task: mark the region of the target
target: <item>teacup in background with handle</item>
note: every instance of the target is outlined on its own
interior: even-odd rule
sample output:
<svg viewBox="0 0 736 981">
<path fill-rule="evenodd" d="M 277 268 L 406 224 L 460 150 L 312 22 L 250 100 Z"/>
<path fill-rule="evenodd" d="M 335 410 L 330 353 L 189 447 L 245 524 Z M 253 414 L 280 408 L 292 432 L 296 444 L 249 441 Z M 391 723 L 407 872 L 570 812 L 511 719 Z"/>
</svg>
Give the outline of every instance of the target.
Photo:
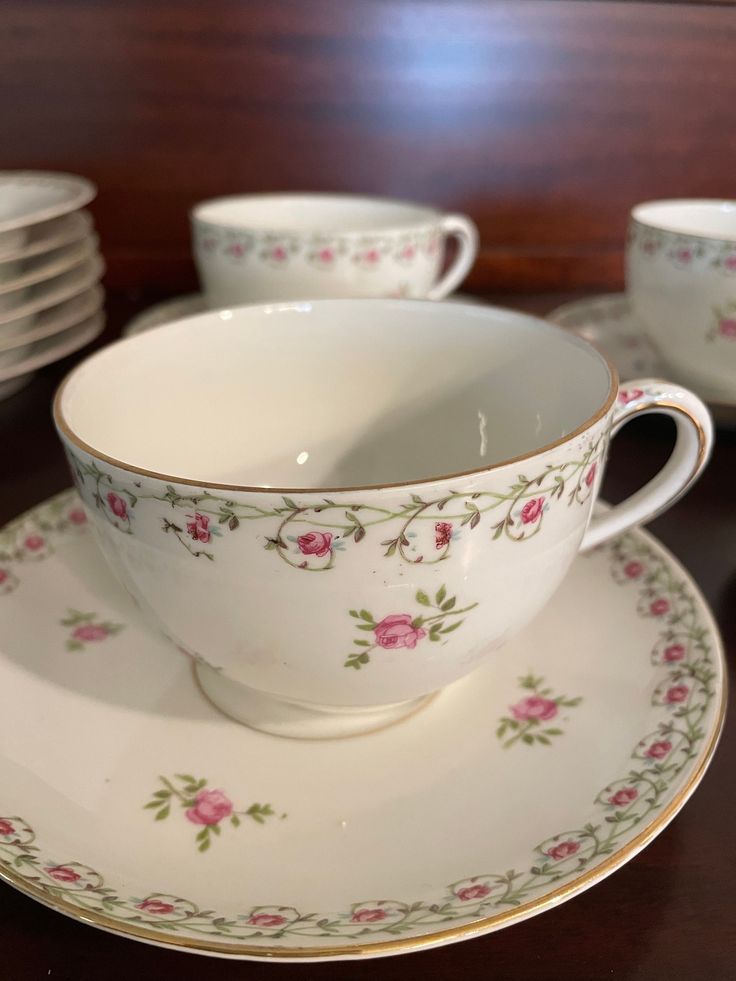
<svg viewBox="0 0 736 981">
<path fill-rule="evenodd" d="M 627 249 L 626 276 L 627 291 L 634 311 L 648 337 L 654 342 L 664 363 L 673 376 L 691 386 L 705 398 L 717 402 L 736 402 L 736 201 L 686 199 L 645 202 L 632 209 Z"/>
<path fill-rule="evenodd" d="M 171 324 L 102 349 L 72 371 L 55 397 L 55 419 L 99 544 L 117 575 L 162 632 L 195 659 L 199 682 L 212 701 L 231 716 L 261 730 L 300 738 L 351 735 L 385 725 L 420 707 L 429 696 L 467 674 L 535 616 L 556 590 L 577 553 L 646 520 L 674 502 L 701 472 L 712 444 L 709 412 L 695 395 L 669 382 L 645 380 L 619 387 L 612 367 L 588 344 L 534 317 L 492 307 L 400 300 L 327 300 L 223 310 Z M 642 489 L 604 514 L 591 518 L 611 434 L 633 416 L 651 412 L 670 415 L 678 425 L 675 450 L 662 471 Z"/>
<path fill-rule="evenodd" d="M 212 307 L 248 303 L 323 297 L 412 297 L 442 299 L 459 286 L 471 268 L 478 250 L 478 229 L 468 216 L 442 213 L 431 207 L 387 199 L 335 194 L 263 194 L 225 197 L 201 203 L 192 210 L 193 249 L 202 285 Z M 442 274 L 448 237 L 457 239 L 457 250 L 450 267 Z"/>
</svg>

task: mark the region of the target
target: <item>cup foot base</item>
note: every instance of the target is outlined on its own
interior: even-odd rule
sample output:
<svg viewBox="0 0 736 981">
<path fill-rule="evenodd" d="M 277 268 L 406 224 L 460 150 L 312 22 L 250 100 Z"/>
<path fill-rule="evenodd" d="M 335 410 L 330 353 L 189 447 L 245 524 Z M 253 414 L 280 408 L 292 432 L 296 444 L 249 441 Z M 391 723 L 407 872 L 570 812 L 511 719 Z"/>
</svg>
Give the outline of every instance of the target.
<svg viewBox="0 0 736 981">
<path fill-rule="evenodd" d="M 195 676 L 203 692 L 216 708 L 232 719 L 257 730 L 282 737 L 304 739 L 325 739 L 342 738 L 367 733 L 387 727 L 417 712 L 435 697 L 434 693 L 406 701 L 389 705 L 341 708 L 297 702 L 264 693 L 224 677 L 209 666 L 200 662 L 194 665 Z"/>
</svg>

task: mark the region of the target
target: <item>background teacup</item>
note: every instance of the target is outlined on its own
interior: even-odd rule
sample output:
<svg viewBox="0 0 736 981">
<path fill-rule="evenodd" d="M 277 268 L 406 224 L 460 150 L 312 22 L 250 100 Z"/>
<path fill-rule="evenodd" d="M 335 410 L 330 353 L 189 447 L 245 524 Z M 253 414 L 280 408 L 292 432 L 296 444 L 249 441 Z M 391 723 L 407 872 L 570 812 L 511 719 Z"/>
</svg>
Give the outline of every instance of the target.
<svg viewBox="0 0 736 981">
<path fill-rule="evenodd" d="M 692 386 L 706 399 L 736 401 L 736 201 L 684 199 L 646 202 L 635 206 L 632 211 L 627 252 L 626 283 L 632 306 L 646 333 L 675 377 Z"/>
<path fill-rule="evenodd" d="M 640 381 L 621 389 L 605 359 L 586 343 L 536 318 L 491 307 L 390 300 L 327 300 L 218 311 L 178 322 L 107 347 L 75 368 L 56 395 L 55 419 L 100 546 L 120 579 L 166 635 L 195 659 L 199 682 L 215 704 L 240 721 L 282 735 L 320 737 L 366 731 L 408 714 L 430 695 L 468 673 L 540 610 L 555 591 L 580 547 L 590 547 L 667 507 L 699 474 L 711 446 L 709 413 L 695 395 L 665 382 Z M 600 484 L 611 430 L 640 412 L 663 412 L 676 420 L 679 439 L 668 465 L 636 495 L 588 523 Z M 202 371 L 202 337 L 209 353 Z"/>
<path fill-rule="evenodd" d="M 386 199 L 335 194 L 266 194 L 224 197 L 199 204 L 192 211 L 194 255 L 205 292 L 212 306 L 320 297 L 424 297 L 439 300 L 453 291 L 468 274 L 477 253 L 478 236 L 476 226 L 464 215 L 446 215 L 430 207 Z M 456 237 L 459 246 L 451 266 L 442 277 L 447 237 Z"/>
</svg>

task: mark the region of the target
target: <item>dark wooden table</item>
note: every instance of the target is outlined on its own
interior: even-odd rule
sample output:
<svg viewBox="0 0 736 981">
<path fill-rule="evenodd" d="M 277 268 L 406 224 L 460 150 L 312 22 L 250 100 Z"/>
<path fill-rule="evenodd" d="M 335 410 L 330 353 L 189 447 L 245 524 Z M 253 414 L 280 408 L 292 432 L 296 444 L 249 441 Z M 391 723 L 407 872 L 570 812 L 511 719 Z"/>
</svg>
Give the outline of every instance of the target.
<svg viewBox="0 0 736 981">
<path fill-rule="evenodd" d="M 435 950 L 376 961 L 298 965 L 283 965 L 215 960 L 150 947 L 91 929 L 43 907 L 6 886 L 0 885 L 0 977 L 5 981 L 112 981 L 119 979 L 220 979 L 282 977 L 291 973 L 314 979 L 402 979 L 408 977 L 482 979 L 557 979 L 589 981 L 600 978 L 694 981 L 736 978 L 736 732 L 728 720 L 720 748 L 705 779 L 682 813 L 642 854 L 593 889 L 547 913 L 489 936 Z M 736 505 L 732 482 L 736 477 L 736 432 L 719 432 L 712 463 L 693 491 L 672 510 L 651 524 L 651 529 L 689 569 L 715 611 L 731 661 L 736 655 Z M 59 444 L 53 432 L 49 406 L 55 386 L 76 357 L 42 371 L 26 389 L 0 404 L 0 519 L 2 523 L 70 484 Z M 615 440 L 604 495 L 614 501 L 629 493 L 662 464 L 673 438 L 666 420 L 648 419 L 631 423 Z M 129 294 L 112 297 L 108 305 L 109 325 L 101 342 L 116 336 L 128 317 L 160 297 Z M 543 313 L 567 297 L 505 297 L 498 301 Z"/>
</svg>

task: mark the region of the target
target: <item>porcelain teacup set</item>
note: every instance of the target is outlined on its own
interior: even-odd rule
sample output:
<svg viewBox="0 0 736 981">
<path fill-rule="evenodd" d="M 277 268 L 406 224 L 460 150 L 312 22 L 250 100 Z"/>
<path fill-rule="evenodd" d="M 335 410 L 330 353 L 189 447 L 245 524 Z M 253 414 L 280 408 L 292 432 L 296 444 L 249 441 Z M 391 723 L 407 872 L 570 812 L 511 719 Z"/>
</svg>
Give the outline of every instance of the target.
<svg viewBox="0 0 736 981">
<path fill-rule="evenodd" d="M 626 249 L 626 295 L 616 294 L 569 303 L 552 313 L 549 318 L 561 326 L 571 329 L 606 351 L 613 358 L 622 374 L 630 370 L 664 373 L 693 388 L 711 407 L 717 422 L 729 426 L 736 425 L 736 201 L 702 199 L 679 199 L 643 202 L 632 209 Z"/>
<path fill-rule="evenodd" d="M 58 390 L 53 413 L 77 488 L 23 517 L 2 534 L 0 582 L 13 622 L 0 619 L 0 680 L 16 693 L 5 727 L 13 736 L 8 780 L 15 810 L 0 820 L 0 876 L 53 906 L 126 936 L 226 956 L 290 960 L 378 955 L 440 944 L 490 931 L 560 902 L 617 868 L 671 819 L 696 785 L 715 747 L 723 716 L 723 661 L 717 631 L 697 588 L 663 549 L 635 527 L 673 504 L 699 476 L 713 445 L 709 412 L 698 396 L 675 383 L 649 378 L 621 384 L 607 359 L 578 337 L 531 316 L 478 304 L 432 302 L 456 287 L 472 262 L 477 236 L 469 219 L 384 200 L 302 196 L 226 198 L 194 209 L 197 265 L 214 309 L 111 344 L 77 365 Z M 630 418 L 661 412 L 676 422 L 677 445 L 660 473 L 622 504 L 595 509 L 611 438 Z M 32 696 L 59 725 L 54 756 L 77 768 L 56 828 L 39 818 L 57 799 L 52 771 L 33 749 L 22 707 Z M 454 263 L 442 274 L 446 235 L 460 239 Z M 86 757 L 78 745 L 81 728 L 97 735 Z"/>
</svg>

